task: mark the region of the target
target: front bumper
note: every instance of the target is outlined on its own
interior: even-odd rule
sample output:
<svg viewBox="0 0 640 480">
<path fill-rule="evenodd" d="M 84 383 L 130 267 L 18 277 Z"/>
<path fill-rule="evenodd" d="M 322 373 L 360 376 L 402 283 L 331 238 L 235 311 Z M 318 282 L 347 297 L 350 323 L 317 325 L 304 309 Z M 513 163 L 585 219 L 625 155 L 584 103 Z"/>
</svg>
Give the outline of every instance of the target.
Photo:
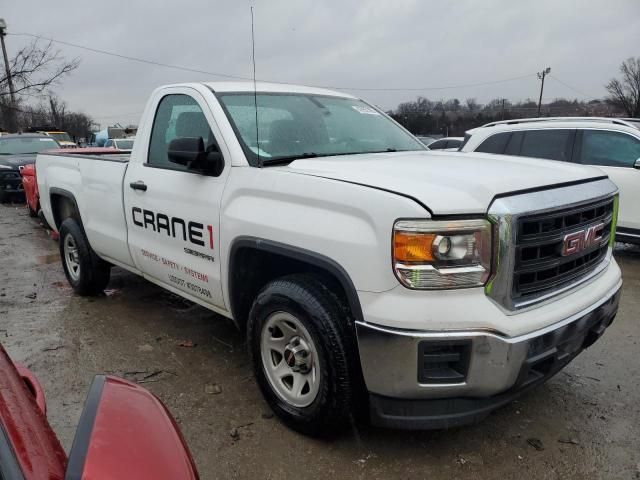
<svg viewBox="0 0 640 480">
<path fill-rule="evenodd" d="M 0 170 L 0 193 L 5 193 L 9 194 L 14 193 L 24 193 L 22 179 L 18 171 L 10 171 Z"/>
<path fill-rule="evenodd" d="M 545 381 L 559 371 L 584 349 L 594 343 L 611 323 L 617 313 L 621 284 L 621 280 L 610 292 L 590 307 L 554 325 L 521 336 L 507 337 L 488 331 L 457 331 L 423 332 L 384 328 L 361 322 L 357 323 L 357 335 L 363 372 L 369 393 L 372 422 L 380 426 L 413 429 L 445 428 L 478 421 L 494 409 L 500 407 L 531 388 Z M 438 344 L 440 341 L 450 345 L 467 345 L 468 356 L 462 378 L 454 382 L 421 384 L 421 344 Z"/>
</svg>

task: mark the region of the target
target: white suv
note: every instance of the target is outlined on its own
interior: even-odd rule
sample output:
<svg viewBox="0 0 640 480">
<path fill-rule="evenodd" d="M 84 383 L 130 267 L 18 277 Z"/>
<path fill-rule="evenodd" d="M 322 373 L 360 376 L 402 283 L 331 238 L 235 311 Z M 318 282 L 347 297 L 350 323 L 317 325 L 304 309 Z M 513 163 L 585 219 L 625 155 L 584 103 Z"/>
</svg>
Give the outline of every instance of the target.
<svg viewBox="0 0 640 480">
<path fill-rule="evenodd" d="M 640 119 L 627 119 L 584 117 L 551 117 L 547 118 L 523 119 L 494 122 L 468 131 L 461 152 L 480 152 L 533 157 L 596 166 L 603 170 L 620 189 L 620 209 L 616 237 L 618 241 L 640 244 L 640 151 Z"/>
</svg>

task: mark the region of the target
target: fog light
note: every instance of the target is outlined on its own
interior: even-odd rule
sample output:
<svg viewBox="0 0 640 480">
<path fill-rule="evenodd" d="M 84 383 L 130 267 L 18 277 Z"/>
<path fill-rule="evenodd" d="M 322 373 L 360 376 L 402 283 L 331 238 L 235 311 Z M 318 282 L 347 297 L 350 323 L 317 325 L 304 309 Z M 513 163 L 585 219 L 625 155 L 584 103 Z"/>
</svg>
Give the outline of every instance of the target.
<svg viewBox="0 0 640 480">
<path fill-rule="evenodd" d="M 458 340 L 454 341 L 421 341 L 418 345 L 418 383 L 423 384 L 438 384 L 461 383 L 465 382 L 467 377 L 470 360 L 471 344 L 471 340 Z"/>
</svg>

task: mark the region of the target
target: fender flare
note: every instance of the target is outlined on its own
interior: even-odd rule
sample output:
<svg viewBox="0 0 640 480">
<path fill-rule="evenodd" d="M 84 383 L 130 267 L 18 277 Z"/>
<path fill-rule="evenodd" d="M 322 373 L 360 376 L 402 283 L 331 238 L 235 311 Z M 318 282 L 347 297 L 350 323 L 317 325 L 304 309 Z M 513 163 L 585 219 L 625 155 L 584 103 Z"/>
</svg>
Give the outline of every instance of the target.
<svg viewBox="0 0 640 480">
<path fill-rule="evenodd" d="M 74 208 L 77 213 L 80 226 L 84 232 L 83 224 L 79 207 L 75 197 L 72 192 L 67 190 L 56 187 L 51 187 L 49 190 L 49 196 L 53 219 L 54 219 L 55 228 L 59 229 L 61 222 L 58 216 L 53 208 L 53 203 L 52 199 L 54 195 L 61 196 L 66 198 L 72 202 Z"/>
<path fill-rule="evenodd" d="M 329 273 L 339 281 L 345 293 L 351 311 L 355 320 L 360 322 L 364 321 L 362 310 L 355 286 L 344 268 L 334 260 L 321 254 L 295 246 L 251 236 L 244 236 L 234 239 L 230 249 L 228 268 L 228 288 L 230 299 L 234 290 L 233 266 L 238 250 L 245 248 L 249 248 L 279 255 L 314 266 Z M 233 315 L 233 302 L 231 302 L 230 308 Z"/>
</svg>

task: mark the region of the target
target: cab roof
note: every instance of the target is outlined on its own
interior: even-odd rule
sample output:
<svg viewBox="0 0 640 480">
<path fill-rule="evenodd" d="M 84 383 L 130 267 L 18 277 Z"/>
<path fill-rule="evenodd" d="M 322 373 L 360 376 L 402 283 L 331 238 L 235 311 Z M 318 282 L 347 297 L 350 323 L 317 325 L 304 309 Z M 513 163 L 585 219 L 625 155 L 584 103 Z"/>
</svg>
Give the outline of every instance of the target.
<svg viewBox="0 0 640 480">
<path fill-rule="evenodd" d="M 310 86 L 281 83 L 262 82 L 258 81 L 255 85 L 255 91 L 262 93 L 294 93 L 331 96 L 355 99 L 355 97 L 346 93 L 340 92 L 334 90 Z M 204 85 L 217 93 L 228 92 L 254 92 L 254 83 L 251 81 L 226 81 L 224 82 L 203 82 Z"/>
</svg>

